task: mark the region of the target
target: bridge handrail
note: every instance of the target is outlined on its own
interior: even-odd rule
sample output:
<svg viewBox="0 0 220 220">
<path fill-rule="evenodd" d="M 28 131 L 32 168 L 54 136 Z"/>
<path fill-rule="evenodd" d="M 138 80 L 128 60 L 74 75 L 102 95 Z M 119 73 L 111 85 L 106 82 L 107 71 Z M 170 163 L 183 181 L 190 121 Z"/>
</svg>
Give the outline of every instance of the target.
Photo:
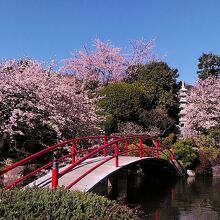
<svg viewBox="0 0 220 220">
<path fill-rule="evenodd" d="M 106 144 L 99 147 L 90 153 L 86 155 L 82 158 L 81 158 L 73 164 L 68 167 L 65 169 L 60 173 L 59 172 L 59 177 L 63 176 L 63 175 L 74 167 L 81 163 L 82 162 L 88 159 L 92 156 L 98 153 L 106 148 L 119 142 L 129 140 L 141 138 L 149 138 L 150 140 L 154 140 L 159 141 L 155 138 L 151 137 L 148 135 L 134 135 L 132 136 L 125 137 L 123 138 L 119 138 Z"/>
<path fill-rule="evenodd" d="M 65 144 L 70 144 L 74 142 L 77 143 L 75 142 L 86 140 L 92 140 L 106 138 L 120 138 L 117 136 L 111 136 L 102 135 L 98 136 L 92 136 L 86 137 L 76 138 L 61 142 L 61 143 L 56 144 L 52 146 L 42 150 L 27 157 L 14 163 L 11 165 L 1 170 L 0 171 L 0 176 L 9 171 L 32 160 L 46 153 L 54 150 L 58 148 L 67 145 Z"/>
<path fill-rule="evenodd" d="M 95 150 L 77 161 L 76 162 L 60 172 L 58 175 L 58 179 L 64 175 L 69 171 L 81 163 L 88 159 L 92 156 L 98 153 L 104 149 L 120 142 L 135 139 L 139 139 L 139 138 L 143 139 L 147 139 L 159 141 L 155 138 L 151 137 L 147 135 L 134 135 L 132 136 L 126 137 L 124 138 L 120 138 L 109 143 L 105 145 L 101 146 Z M 140 150 L 140 146 L 139 149 L 126 150 L 125 152 L 118 153 L 111 157 L 112 160 L 113 158 L 119 156 L 117 155 L 128 153 L 126 152 Z M 141 150 L 148 149 L 148 150 L 159 151 L 161 152 L 164 149 L 157 149 L 150 147 L 144 147 L 146 148 L 141 148 Z M 72 183 L 68 186 L 66 187 L 68 188 L 72 187 L 75 183 L 81 179 L 81 177 L 78 178 Z M 97 167 L 95 166 L 84 174 L 82 175 L 83 177 L 88 174 L 94 169 Z M 109 157 L 108 159 L 100 163 L 100 165 L 101 165 L 109 160 L 110 160 Z M 54 180 L 54 182 L 57 182 L 59 180 Z M 170 152 L 171 154 L 172 152 L 168 149 Z M 99 166 L 98 164 L 97 168 Z"/>
<path fill-rule="evenodd" d="M 100 139 L 104 138 L 104 144 L 98 147 L 94 148 L 95 147 L 81 150 L 77 150 L 77 151 L 73 153 L 73 152 L 58 159 L 58 161 L 61 161 L 68 157 L 74 156 L 72 155 L 76 153 L 81 153 L 87 151 L 93 151 L 86 155 L 76 161 L 75 161 L 69 166 L 65 169 L 59 173 L 59 178 L 73 168 L 87 159 L 106 149 L 119 143 L 120 142 L 132 140 L 139 139 L 142 141 L 142 139 L 147 140 L 152 140 L 153 144 L 156 146 L 154 142 L 154 141 L 158 143 L 158 146 L 163 144 L 159 141 L 159 140 L 155 138 L 145 134 L 139 134 L 135 135 L 125 135 L 127 136 L 121 138 L 118 136 L 107 136 L 105 135 L 76 138 L 62 142 L 45 149 L 38 152 L 28 157 L 23 159 L 0 171 L 0 176 L 10 170 L 14 169 L 14 168 L 30 161 L 36 158 L 41 155 L 54 150 L 58 148 L 66 145 L 75 143 L 79 141 L 85 140 L 89 140 Z M 4 189 L 8 189 L 12 187 L 37 173 L 42 170 L 47 168 L 52 165 L 52 162 L 50 162 L 46 164 L 31 172 L 26 175 L 21 177 L 12 183 L 8 184 Z M 124 152 L 119 152 L 113 156 L 113 158 L 118 156 L 119 155 L 127 153 L 131 151 L 139 150 L 140 152 L 140 147 L 139 145 L 139 149 L 128 150 L 128 149 Z M 156 149 L 152 147 L 141 147 L 141 151 L 142 151 L 146 149 L 156 151 Z M 107 143 L 106 142 L 107 138 L 108 139 L 117 139 Z M 157 151 L 161 151 L 164 149 L 161 149 L 157 148 Z M 173 153 L 170 150 L 171 154 Z"/>
<path fill-rule="evenodd" d="M 21 177 L 15 181 L 5 186 L 4 189 L 8 189 L 30 177 L 43 170 L 48 168 L 49 167 L 53 165 L 53 161 L 50 161 L 50 162 L 40 167 Z M 68 157 L 70 157 L 74 154 L 70 153 L 72 154 L 68 154 L 63 156 L 59 158 L 58 157 L 58 161 L 61 161 L 67 158 Z M 79 153 L 87 151 L 90 151 L 98 148 L 89 148 L 84 150 L 79 150 Z"/>
</svg>

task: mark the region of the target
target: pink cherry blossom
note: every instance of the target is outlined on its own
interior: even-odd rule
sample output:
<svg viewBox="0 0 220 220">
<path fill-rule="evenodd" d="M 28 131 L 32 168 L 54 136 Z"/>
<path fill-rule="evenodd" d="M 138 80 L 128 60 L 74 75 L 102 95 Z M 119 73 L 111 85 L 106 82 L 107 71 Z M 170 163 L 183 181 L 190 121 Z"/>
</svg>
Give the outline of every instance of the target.
<svg viewBox="0 0 220 220">
<path fill-rule="evenodd" d="M 103 42 L 99 39 L 94 39 L 94 50 L 90 51 L 87 47 L 83 47 L 83 49 L 73 53 L 73 57 L 65 60 L 64 62 L 64 66 L 62 69 L 62 71 L 75 75 L 86 84 L 89 82 L 93 81 L 97 82 L 98 86 L 105 85 L 112 82 L 116 82 L 120 81 L 125 78 L 126 74 L 126 70 L 131 66 L 140 64 L 144 64 L 155 59 L 152 52 L 154 45 L 154 41 L 136 40 L 130 42 L 131 48 L 129 52 L 123 53 L 121 48 L 114 47 L 109 41 Z"/>
<path fill-rule="evenodd" d="M 198 81 L 195 86 L 191 89 L 190 93 L 187 98 L 188 103 L 186 107 L 186 121 L 187 119 L 186 127 L 188 131 L 189 135 L 195 135 L 206 131 L 211 128 L 219 125 L 220 123 L 220 80 L 215 78 L 210 77 L 205 80 L 198 80 Z"/>
<path fill-rule="evenodd" d="M 29 128 L 36 126 L 36 121 L 42 125 L 44 125 L 56 132 L 57 136 L 57 141 L 61 140 L 65 138 L 65 131 L 68 131 L 70 135 L 79 132 L 85 132 L 88 134 L 96 129 L 95 125 L 97 120 L 95 102 L 95 98 L 89 97 L 87 93 L 79 90 L 75 78 L 72 76 L 64 76 L 56 72 L 52 72 L 51 68 L 43 68 L 42 64 L 36 61 L 31 60 L 23 61 L 9 60 L 0 62 L 0 120 L 1 118 L 0 131 L 1 135 L 4 133 L 8 134 L 12 144 L 16 135 L 29 135 L 24 133 L 24 127 Z"/>
</svg>

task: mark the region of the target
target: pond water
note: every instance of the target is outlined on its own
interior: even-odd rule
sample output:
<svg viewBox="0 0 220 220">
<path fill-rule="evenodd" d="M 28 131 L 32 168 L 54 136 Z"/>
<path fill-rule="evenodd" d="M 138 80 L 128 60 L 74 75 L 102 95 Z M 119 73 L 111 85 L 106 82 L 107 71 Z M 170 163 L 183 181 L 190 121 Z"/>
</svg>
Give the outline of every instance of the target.
<svg viewBox="0 0 220 220">
<path fill-rule="evenodd" d="M 124 172 L 123 173 L 111 177 L 95 187 L 93 191 L 99 194 L 104 195 L 111 199 L 115 199 L 132 207 L 137 207 L 142 212 L 141 219 L 168 220 L 216 220 L 220 219 L 220 178 L 182 178 L 177 180 L 175 179 L 168 181 L 168 179 L 153 178 L 151 179 L 143 175 L 132 175 L 132 178 Z"/>
<path fill-rule="evenodd" d="M 139 204 L 142 211 L 144 212 L 142 216 L 145 219 L 174 219 L 189 220 L 193 219 L 200 220 L 216 220 L 220 219 L 220 178 L 189 178 L 186 180 L 182 179 L 176 182 L 174 185 L 157 188 L 157 187 L 152 186 L 149 191 L 140 188 L 136 193 L 134 201 Z M 131 197 L 126 203 L 132 203 Z"/>
</svg>

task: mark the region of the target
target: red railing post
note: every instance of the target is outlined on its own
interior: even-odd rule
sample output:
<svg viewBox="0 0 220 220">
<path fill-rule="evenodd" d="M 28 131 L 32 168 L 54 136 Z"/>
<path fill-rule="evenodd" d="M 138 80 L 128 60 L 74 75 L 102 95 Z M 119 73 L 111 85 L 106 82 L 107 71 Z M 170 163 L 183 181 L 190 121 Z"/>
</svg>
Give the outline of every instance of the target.
<svg viewBox="0 0 220 220">
<path fill-rule="evenodd" d="M 58 160 L 56 155 L 54 154 L 53 160 L 52 175 L 52 189 L 56 189 L 58 184 Z"/>
<path fill-rule="evenodd" d="M 159 158 L 159 142 L 157 140 L 155 144 L 156 154 L 156 158 Z"/>
<path fill-rule="evenodd" d="M 128 157 L 128 141 L 126 139 L 125 144 L 126 157 L 127 155 Z"/>
<path fill-rule="evenodd" d="M 72 145 L 72 164 L 76 163 L 75 162 L 76 150 L 76 142 L 74 141 Z"/>
<path fill-rule="evenodd" d="M 108 144 L 107 143 L 107 137 L 105 135 L 104 140 L 104 145 Z M 107 151 L 105 147 L 103 151 L 104 151 L 103 154 L 104 152 L 104 157 L 106 157 L 107 153 Z"/>
<path fill-rule="evenodd" d="M 171 159 L 172 161 L 175 160 L 174 156 L 174 152 L 172 148 L 170 149 L 171 153 Z"/>
<path fill-rule="evenodd" d="M 140 139 L 139 145 L 140 151 L 140 158 L 144 157 L 143 156 L 143 142 L 141 137 Z"/>
<path fill-rule="evenodd" d="M 119 163 L 118 159 L 119 147 L 118 142 L 116 142 L 115 147 L 115 166 L 118 167 Z"/>
</svg>

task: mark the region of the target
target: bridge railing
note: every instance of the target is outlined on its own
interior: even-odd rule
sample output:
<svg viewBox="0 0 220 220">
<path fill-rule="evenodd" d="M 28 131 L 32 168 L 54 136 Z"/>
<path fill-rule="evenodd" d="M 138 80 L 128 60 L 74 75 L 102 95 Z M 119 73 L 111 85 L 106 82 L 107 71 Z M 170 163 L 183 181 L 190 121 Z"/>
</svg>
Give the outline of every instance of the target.
<svg viewBox="0 0 220 220">
<path fill-rule="evenodd" d="M 108 161 L 115 158 L 115 166 L 118 167 L 119 165 L 119 156 L 122 155 L 128 156 L 130 152 L 139 152 L 139 157 L 148 156 L 150 151 L 153 152 L 152 156 L 159 159 L 159 153 L 164 149 L 158 149 L 161 144 L 158 140 L 147 135 L 143 134 L 144 135 L 131 135 L 120 138 L 119 136 L 96 136 L 77 138 L 66 141 L 55 145 L 38 152 L 28 157 L 23 159 L 0 171 L 0 176 L 9 171 L 21 165 L 23 165 L 43 155 L 48 152 L 52 152 L 57 151 L 62 148 L 67 147 L 72 150 L 67 155 L 63 155 L 58 158 L 56 162 L 59 163 L 67 159 L 71 160 L 71 164 L 66 168 L 60 172 L 58 172 L 58 166 L 53 166 L 52 173 L 52 188 L 57 188 L 58 179 L 60 178 L 72 169 L 76 167 L 81 163 L 86 160 L 93 157 L 102 155 L 107 158 L 99 164 L 94 167 L 90 170 L 83 174 L 66 187 L 71 188 L 74 184 L 87 175 L 95 169 Z M 9 189 L 13 187 L 27 179 L 35 175 L 41 171 L 47 169 L 53 165 L 53 160 L 44 165 L 19 178 L 13 182 L 5 186 L 4 189 Z M 90 141 L 92 140 L 98 140 L 102 142 L 97 145 L 93 147 L 81 150 L 77 150 L 77 144 L 81 141 Z M 151 147 L 143 147 L 143 141 L 151 141 Z M 138 148 L 134 149 L 128 149 L 131 144 L 135 145 Z M 170 151 L 172 158 L 170 159 L 174 159 L 173 152 Z"/>
<path fill-rule="evenodd" d="M 60 178 L 67 173 L 81 164 L 88 159 L 92 157 L 105 149 L 106 149 L 106 153 L 108 148 L 113 149 L 113 155 L 105 155 L 109 157 L 107 157 L 99 163 L 84 173 L 67 186 L 65 187 L 68 189 L 75 185 L 78 182 L 94 170 L 110 160 L 114 159 L 115 157 L 115 167 L 119 167 L 119 156 L 123 155 L 128 156 L 129 152 L 133 152 L 138 151 L 139 153 L 139 157 L 141 158 L 143 157 L 143 153 L 145 153 L 144 157 L 148 156 L 148 155 L 151 150 L 151 153 L 152 157 L 159 158 L 159 152 L 163 152 L 164 149 L 159 149 L 159 145 L 160 143 L 158 140 L 147 135 L 135 135 L 126 137 L 123 138 L 119 138 L 109 143 L 99 147 L 93 151 L 78 160 L 77 161 L 60 172 L 57 171 L 59 170 L 53 170 L 52 174 L 54 173 L 56 175 L 52 175 L 52 187 L 54 189 L 56 188 L 58 183 L 58 179 Z M 148 140 L 152 142 L 153 147 L 143 147 L 143 140 Z M 135 149 L 129 149 L 129 144 L 133 143 L 137 148 Z M 171 159 L 174 159 L 173 152 L 168 149 L 169 150 L 171 155 Z M 139 143 L 138 144 L 135 142 L 139 141 Z"/>
<path fill-rule="evenodd" d="M 81 142 L 82 141 L 87 141 L 96 140 L 105 144 L 109 141 L 108 140 L 120 138 L 117 136 L 109 136 L 102 135 L 98 136 L 92 136 L 86 137 L 76 138 L 62 142 L 42 150 L 27 157 L 21 160 L 16 162 L 9 166 L 1 170 L 0 171 L 0 177 L 4 175 L 6 173 L 20 166 L 24 165 L 33 161 L 41 157 L 49 152 L 54 152 L 60 149 L 67 148 L 71 153 L 68 154 L 60 157 L 58 160 L 59 162 L 71 157 L 73 164 L 75 161 L 77 153 L 78 154 L 83 154 L 89 151 L 93 151 L 93 150 L 98 147 L 93 147 L 81 150 L 80 148 L 79 151 L 76 147 L 77 143 Z M 49 162 L 25 175 L 10 183 L 5 186 L 4 189 L 8 189 L 13 187 L 22 182 L 35 175 L 41 171 L 47 169 L 52 166 L 53 162 L 49 160 Z M 106 153 L 104 150 L 103 154 L 106 155 Z"/>
</svg>

